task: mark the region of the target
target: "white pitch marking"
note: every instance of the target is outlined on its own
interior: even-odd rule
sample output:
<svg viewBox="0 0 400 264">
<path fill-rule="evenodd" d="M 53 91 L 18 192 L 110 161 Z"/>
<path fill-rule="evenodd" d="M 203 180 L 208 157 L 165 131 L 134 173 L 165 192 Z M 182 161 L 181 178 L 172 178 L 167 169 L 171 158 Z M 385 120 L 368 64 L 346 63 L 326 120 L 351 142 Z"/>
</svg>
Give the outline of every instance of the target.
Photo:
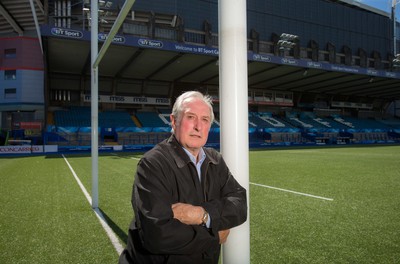
<svg viewBox="0 0 400 264">
<path fill-rule="evenodd" d="M 303 193 L 295 191 L 284 189 L 276 187 L 265 185 L 254 183 L 250 182 L 250 184 L 266 188 L 268 188 L 281 191 L 292 193 L 304 196 L 320 199 L 329 201 L 333 201 L 333 199 L 332 198 L 328 198 L 314 195 Z"/>
<path fill-rule="evenodd" d="M 104 216 L 98 208 L 92 208 L 95 213 L 105 231 L 112 243 L 118 254 L 119 255 L 121 254 L 124 248 L 123 247 L 119 241 L 116 235 L 108 224 Z M 64 155 L 62 154 L 63 157 L 78 184 L 84 194 L 90 205 L 92 204 L 92 200 L 91 197 L 82 183 L 72 167 Z"/>
<path fill-rule="evenodd" d="M 62 156 L 67 164 L 74 177 L 78 184 L 85 196 L 89 203 L 90 204 L 92 204 L 92 200 L 91 197 L 82 183 L 72 167 L 64 155 L 63 153 Z"/>
</svg>

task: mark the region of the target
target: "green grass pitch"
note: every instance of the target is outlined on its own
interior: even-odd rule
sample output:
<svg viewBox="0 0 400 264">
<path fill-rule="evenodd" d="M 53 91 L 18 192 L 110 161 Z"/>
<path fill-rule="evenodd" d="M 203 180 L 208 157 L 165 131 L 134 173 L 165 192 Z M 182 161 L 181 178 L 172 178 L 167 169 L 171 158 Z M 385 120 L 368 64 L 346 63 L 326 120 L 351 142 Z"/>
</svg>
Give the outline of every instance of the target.
<svg viewBox="0 0 400 264">
<path fill-rule="evenodd" d="M 250 151 L 250 217 L 251 263 L 400 263 L 400 146 L 381 146 L 377 147 L 355 147 L 279 149 Z M 37 156 L 33 157 L 0 158 L 0 263 L 85 263 L 117 263 L 118 255 L 73 176 L 62 156 Z M 130 204 L 133 179 L 140 154 L 128 153 L 100 154 L 99 161 L 99 206 L 110 226 L 125 247 L 128 226 L 133 214 Z M 66 155 L 66 158 L 85 187 L 91 194 L 91 158 L 87 155 Z"/>
</svg>

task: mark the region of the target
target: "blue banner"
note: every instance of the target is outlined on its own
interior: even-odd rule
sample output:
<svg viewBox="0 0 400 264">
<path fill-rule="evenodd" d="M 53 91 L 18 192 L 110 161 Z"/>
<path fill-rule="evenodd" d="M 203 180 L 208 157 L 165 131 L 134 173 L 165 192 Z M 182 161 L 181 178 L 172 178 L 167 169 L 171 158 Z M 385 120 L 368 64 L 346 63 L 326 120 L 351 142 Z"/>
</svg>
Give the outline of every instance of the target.
<svg viewBox="0 0 400 264">
<path fill-rule="evenodd" d="M 289 65 L 307 68 L 312 68 L 330 71 L 367 75 L 381 77 L 400 79 L 400 73 L 374 69 L 354 67 L 343 65 L 332 64 L 325 62 L 315 62 L 303 59 L 285 58 L 268 54 L 258 54 L 248 50 L 248 60 L 253 61 L 264 62 L 285 65 Z M 219 56 L 219 49 L 215 48 L 174 42 L 163 40 L 155 40 L 142 37 L 127 35 L 126 36 L 116 35 L 112 43 L 115 44 L 138 47 L 178 52 L 191 53 L 200 55 Z M 84 31 L 69 29 L 52 27 L 48 25 L 42 25 L 41 30 L 42 36 L 48 36 L 70 39 L 78 39 L 88 41 L 90 41 L 91 35 L 91 31 Z M 100 42 L 106 39 L 107 35 L 101 32 L 98 37 Z"/>
</svg>

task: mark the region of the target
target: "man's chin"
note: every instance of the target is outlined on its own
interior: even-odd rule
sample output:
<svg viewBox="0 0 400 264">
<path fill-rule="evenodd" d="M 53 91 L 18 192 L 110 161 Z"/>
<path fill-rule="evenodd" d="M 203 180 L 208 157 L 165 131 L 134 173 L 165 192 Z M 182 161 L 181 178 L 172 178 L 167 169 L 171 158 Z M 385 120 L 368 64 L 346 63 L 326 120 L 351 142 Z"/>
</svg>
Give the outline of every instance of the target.
<svg viewBox="0 0 400 264">
<path fill-rule="evenodd" d="M 202 140 L 201 141 L 199 140 L 198 142 L 194 142 L 188 146 L 193 149 L 198 149 L 202 148 L 205 144 L 206 142 Z"/>
</svg>

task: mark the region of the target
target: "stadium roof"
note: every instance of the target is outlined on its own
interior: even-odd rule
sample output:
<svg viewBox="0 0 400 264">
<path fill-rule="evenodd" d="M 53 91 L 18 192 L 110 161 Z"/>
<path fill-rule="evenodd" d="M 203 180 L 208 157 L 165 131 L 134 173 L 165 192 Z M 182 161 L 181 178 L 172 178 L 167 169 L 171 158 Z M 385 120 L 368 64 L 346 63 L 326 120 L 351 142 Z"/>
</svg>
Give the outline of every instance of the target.
<svg viewBox="0 0 400 264">
<path fill-rule="evenodd" d="M 334 95 L 367 97 L 386 100 L 400 99 L 400 79 L 381 76 L 372 74 L 361 74 L 348 71 L 332 71 L 321 68 L 305 67 L 300 65 L 294 66 L 283 63 L 268 63 L 255 60 L 248 60 L 249 88 L 256 90 L 272 90 Z M 218 57 L 177 51 L 152 49 L 139 47 L 116 45 L 111 45 L 100 66 L 100 76 L 135 79 L 149 81 L 158 81 L 190 83 L 213 87 L 218 87 L 219 83 L 218 74 Z M 90 60 L 90 41 L 74 40 L 48 36 L 47 41 L 47 56 L 49 73 L 74 74 L 90 74 L 89 68 Z M 26 32 L 35 30 L 34 16 L 42 26 L 45 22 L 45 8 L 42 0 L 33 0 L 35 8 L 31 9 L 30 2 L 26 0 L 1 0 L 0 5 L 0 35 L 25 35 Z M 350 4 L 358 1 L 341 1 Z"/>
<path fill-rule="evenodd" d="M 268 90 L 299 92 L 357 97 L 368 97 L 389 101 L 400 98 L 400 79 L 384 77 L 374 74 L 375 70 L 370 70 L 370 74 L 362 74 L 339 70 L 342 66 L 338 65 L 339 71 L 334 71 L 318 68 L 295 66 L 279 63 L 268 63 L 249 59 L 248 66 L 248 83 L 250 89 L 263 91 Z M 218 89 L 219 81 L 218 56 L 203 55 L 169 50 L 161 50 L 130 46 L 111 45 L 99 66 L 99 75 L 105 77 L 135 79 L 139 80 L 197 84 Z M 54 73 L 80 75 L 90 75 L 90 41 L 68 40 L 60 38 L 50 37 L 47 40 L 48 52 L 47 56 L 48 60 L 49 74 Z M 357 69 L 357 67 L 348 67 L 344 69 L 352 68 Z"/>
<path fill-rule="evenodd" d="M 35 26 L 34 17 L 36 16 L 39 24 L 45 23 L 45 17 L 46 7 L 44 6 L 45 0 L 32 0 L 35 8 L 32 10 L 30 3 L 30 0 L 2 0 L 0 3 L 0 35 L 13 34 L 24 35 L 27 31 L 31 31 L 35 30 Z M 340 0 L 339 2 L 346 5 L 350 6 L 354 8 L 358 8 L 381 15 L 385 16 L 390 17 L 390 14 L 376 8 L 366 5 L 359 1 L 353 0 Z M 121 1 L 112 0 L 120 5 Z M 336 0 L 332 1 L 337 2 Z"/>
<path fill-rule="evenodd" d="M 386 16 L 390 18 L 391 16 L 391 14 L 382 10 L 379 9 L 362 3 L 362 0 L 339 0 L 339 1 L 348 6 L 365 10 L 381 15 Z M 329 1 L 336 2 L 336 0 L 335 0 L 331 0 Z M 381 2 L 386 1 L 384 0 L 380 0 Z"/>
<path fill-rule="evenodd" d="M 34 5 L 34 9 L 31 8 L 30 1 L 26 0 L 2 0 L 0 3 L 0 35 L 17 35 L 21 36 L 25 35 L 30 31 L 35 31 L 36 29 L 34 18 L 35 16 L 37 19 L 39 24 L 43 24 L 45 21 L 45 10 L 43 4 L 43 0 L 33 0 Z"/>
</svg>

